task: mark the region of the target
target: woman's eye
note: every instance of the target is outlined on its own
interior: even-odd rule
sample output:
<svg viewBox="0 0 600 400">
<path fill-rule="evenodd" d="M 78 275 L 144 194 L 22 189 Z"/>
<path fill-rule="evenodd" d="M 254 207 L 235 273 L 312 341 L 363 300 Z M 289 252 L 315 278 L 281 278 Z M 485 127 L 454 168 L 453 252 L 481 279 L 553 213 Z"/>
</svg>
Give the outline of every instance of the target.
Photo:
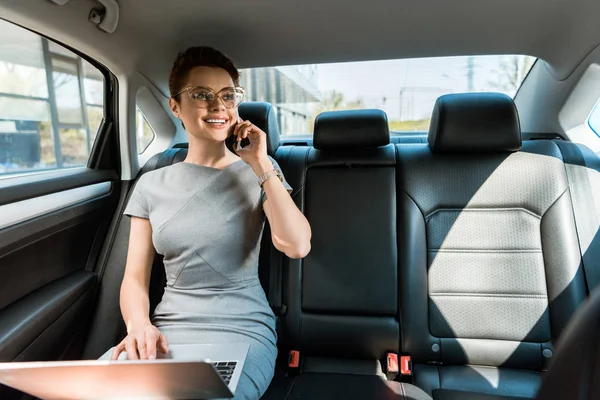
<svg viewBox="0 0 600 400">
<path fill-rule="evenodd" d="M 209 93 L 205 92 L 197 92 L 192 94 L 192 98 L 195 100 L 206 101 L 209 99 Z"/>
<path fill-rule="evenodd" d="M 235 94 L 231 93 L 227 93 L 222 96 L 223 100 L 228 101 L 233 101 L 235 98 Z"/>
</svg>

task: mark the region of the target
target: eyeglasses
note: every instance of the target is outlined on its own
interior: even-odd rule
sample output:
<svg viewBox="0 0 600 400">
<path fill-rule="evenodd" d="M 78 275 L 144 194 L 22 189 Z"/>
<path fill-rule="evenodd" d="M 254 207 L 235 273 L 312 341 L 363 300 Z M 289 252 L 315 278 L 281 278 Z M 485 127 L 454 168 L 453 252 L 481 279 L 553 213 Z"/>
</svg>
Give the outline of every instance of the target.
<svg viewBox="0 0 600 400">
<path fill-rule="evenodd" d="M 231 87 L 225 88 L 216 93 L 209 88 L 198 86 L 191 86 L 183 89 L 173 97 L 176 97 L 187 90 L 191 102 L 199 108 L 208 108 L 217 97 L 225 107 L 229 109 L 237 107 L 242 101 L 244 96 L 245 90 L 243 87 Z"/>
</svg>

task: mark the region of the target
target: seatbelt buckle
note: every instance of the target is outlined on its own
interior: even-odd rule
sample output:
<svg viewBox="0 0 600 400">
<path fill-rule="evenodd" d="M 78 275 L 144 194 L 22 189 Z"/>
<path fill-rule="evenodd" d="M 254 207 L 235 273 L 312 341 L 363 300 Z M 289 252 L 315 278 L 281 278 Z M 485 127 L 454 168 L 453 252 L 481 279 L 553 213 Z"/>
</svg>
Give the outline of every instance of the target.
<svg viewBox="0 0 600 400">
<path fill-rule="evenodd" d="M 387 368 L 386 372 L 391 373 L 399 373 L 399 369 L 398 354 L 394 353 L 387 353 L 387 358 L 386 356 L 387 361 L 386 366 L 387 364 Z"/>
<path fill-rule="evenodd" d="M 413 383 L 413 373 L 412 358 L 410 354 L 402 354 L 400 357 L 399 367 L 399 371 L 401 378 L 401 382 Z"/>
<path fill-rule="evenodd" d="M 388 380 L 395 380 L 400 371 L 399 366 L 399 362 L 398 353 L 389 352 L 386 354 L 386 358 L 384 366 L 384 371 L 386 375 Z"/>
<path fill-rule="evenodd" d="M 301 369 L 301 356 L 300 351 L 295 350 L 291 350 L 288 355 L 288 371 L 289 371 L 291 375 L 295 375 L 299 373 Z"/>
<path fill-rule="evenodd" d="M 400 358 L 400 374 L 404 376 L 412 376 L 412 360 L 410 355 L 402 355 Z"/>
</svg>

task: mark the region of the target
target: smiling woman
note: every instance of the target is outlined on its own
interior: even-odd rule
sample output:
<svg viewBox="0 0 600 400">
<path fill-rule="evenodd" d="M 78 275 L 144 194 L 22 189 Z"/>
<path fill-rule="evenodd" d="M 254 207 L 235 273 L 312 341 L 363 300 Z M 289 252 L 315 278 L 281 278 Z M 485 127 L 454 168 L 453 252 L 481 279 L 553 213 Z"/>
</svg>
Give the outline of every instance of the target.
<svg viewBox="0 0 600 400">
<path fill-rule="evenodd" d="M 258 278 L 258 255 L 266 216 L 271 227 L 273 245 L 290 258 L 303 258 L 310 249 L 311 228 L 290 197 L 291 190 L 275 160 L 267 155 L 266 134 L 250 122 L 241 120 L 237 111 L 244 92 L 239 86 L 239 74 L 230 59 L 212 48 L 193 47 L 179 55 L 172 69 L 169 81 L 171 96 L 169 103 L 173 115 L 180 119 L 187 133 L 189 142 L 187 157 L 183 162 L 146 173 L 138 181 L 124 213 L 132 218 L 126 268 L 121 289 L 121 310 L 127 326 L 127 336 L 110 353 L 114 360 L 123 352 L 130 359 L 157 358 L 157 352 L 167 353 L 171 344 L 197 344 L 238 343 L 250 346 L 236 391 L 236 399 L 258 399 L 264 394 L 273 376 L 277 352 L 275 318 Z M 149 281 L 155 250 L 163 255 L 167 281 L 162 299 L 149 320 Z M 249 139 L 248 145 L 233 152 L 226 147 L 225 140 L 234 134 L 238 141 Z"/>
</svg>

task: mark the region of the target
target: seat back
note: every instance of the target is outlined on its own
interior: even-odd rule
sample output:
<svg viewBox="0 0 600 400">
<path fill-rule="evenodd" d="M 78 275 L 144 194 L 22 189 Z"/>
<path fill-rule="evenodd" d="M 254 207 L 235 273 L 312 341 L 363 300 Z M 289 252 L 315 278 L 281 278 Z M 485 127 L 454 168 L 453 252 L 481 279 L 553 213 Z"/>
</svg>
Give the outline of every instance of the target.
<svg viewBox="0 0 600 400">
<path fill-rule="evenodd" d="M 310 223 L 312 229 L 311 252 L 302 260 L 289 260 L 284 269 L 284 301 L 288 309 L 282 325 L 287 345 L 308 355 L 379 359 L 388 351 L 398 351 L 400 331 L 398 319 L 398 266 L 396 232 L 395 155 L 394 146 L 390 144 L 386 114 L 378 110 L 323 112 L 315 121 L 314 147 L 281 148 L 278 158 L 291 185 L 295 188 L 294 197 Z"/>
<path fill-rule="evenodd" d="M 511 98 L 497 94 L 443 95 L 436 104 L 427 145 L 397 145 L 401 257 L 400 298 L 403 322 L 403 350 L 411 353 L 416 363 L 470 364 L 542 370 L 552 355 L 554 339 L 558 337 L 586 293 L 567 177 L 559 149 L 553 141 L 531 141 L 522 144 L 517 113 Z"/>
</svg>

